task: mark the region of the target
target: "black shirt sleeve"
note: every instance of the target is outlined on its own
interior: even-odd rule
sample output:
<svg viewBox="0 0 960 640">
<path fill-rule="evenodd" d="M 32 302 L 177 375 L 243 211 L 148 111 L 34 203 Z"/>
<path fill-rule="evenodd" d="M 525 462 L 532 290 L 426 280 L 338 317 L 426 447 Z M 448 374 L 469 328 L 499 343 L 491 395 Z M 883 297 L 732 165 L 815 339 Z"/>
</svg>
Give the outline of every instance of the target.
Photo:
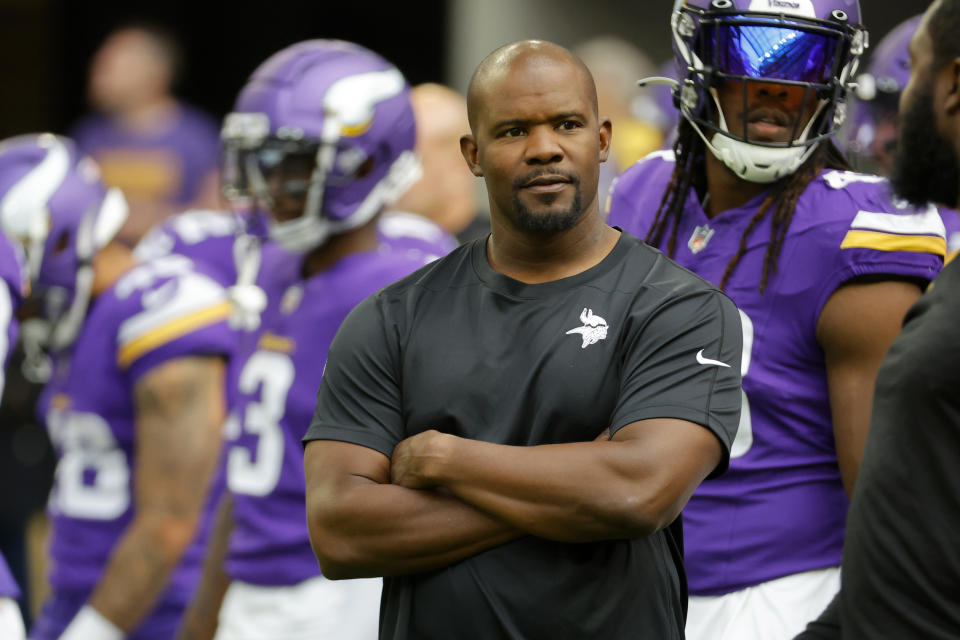
<svg viewBox="0 0 960 640">
<path fill-rule="evenodd" d="M 671 297 L 652 312 L 640 317 L 631 317 L 624 358 L 619 399 L 610 421 L 611 434 L 634 421 L 653 418 L 676 418 L 700 424 L 710 429 L 720 441 L 724 450 L 723 459 L 712 475 L 722 474 L 729 462 L 729 451 L 738 427 L 741 403 L 741 370 L 742 332 L 738 309 L 729 298 L 716 290 L 704 289 Z"/>
<path fill-rule="evenodd" d="M 378 451 L 390 457 L 396 444 L 405 437 L 401 405 L 401 393 L 398 374 L 399 350 L 396 332 L 385 321 L 381 296 L 375 295 L 361 302 L 346 318 L 337 333 L 330 347 L 318 394 L 314 418 L 303 440 L 304 443 L 314 440 L 339 440 L 362 445 Z"/>
</svg>

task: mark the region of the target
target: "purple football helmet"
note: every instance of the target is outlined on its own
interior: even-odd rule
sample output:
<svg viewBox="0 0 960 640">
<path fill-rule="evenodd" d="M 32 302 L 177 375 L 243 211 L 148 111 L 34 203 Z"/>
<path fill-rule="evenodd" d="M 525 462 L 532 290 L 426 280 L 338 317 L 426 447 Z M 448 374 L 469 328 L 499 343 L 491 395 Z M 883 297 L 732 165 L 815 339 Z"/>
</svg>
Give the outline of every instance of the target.
<svg viewBox="0 0 960 640">
<path fill-rule="evenodd" d="M 312 40 L 295 44 L 271 56 L 256 70 L 238 96 L 233 112 L 226 117 L 223 129 L 225 194 L 239 211 L 266 209 L 272 214 L 265 217 L 268 235 L 289 250 L 302 252 L 322 244 L 331 235 L 364 225 L 420 177 L 420 164 L 413 150 L 415 138 L 414 119 L 409 99 L 409 86 L 400 71 L 378 55 L 358 45 L 337 40 Z M 298 204 L 296 214 L 280 214 L 281 204 L 292 200 Z"/>
<path fill-rule="evenodd" d="M 858 0 L 677 0 L 671 21 L 674 49 L 680 74 L 678 92 L 679 109 L 713 154 L 744 180 L 766 184 L 794 172 L 810 156 L 819 143 L 827 139 L 844 120 L 846 95 L 867 42 L 867 33 L 860 25 L 861 19 Z M 813 114 L 801 130 L 802 118 L 796 118 L 789 141 L 773 142 L 748 134 L 748 87 L 766 86 L 766 90 L 798 95 L 799 114 L 810 110 Z M 721 107 L 717 89 L 733 82 L 743 83 L 743 122 L 728 122 Z"/>
<path fill-rule="evenodd" d="M 872 54 L 866 71 L 857 78 L 856 100 L 853 106 L 851 119 L 846 128 L 846 151 L 859 169 L 888 174 L 892 167 L 897 134 L 896 120 L 900 95 L 910 79 L 909 44 L 921 21 L 923 15 L 917 15 L 901 23 L 880 41 Z"/>
<path fill-rule="evenodd" d="M 92 260 L 96 252 L 111 241 L 126 219 L 129 210 L 120 190 L 106 188 L 101 180 L 99 168 L 91 158 L 82 155 L 70 140 L 48 133 L 19 136 L 0 142 L 0 227 L 23 246 L 34 294 L 45 302 L 45 316 L 50 323 L 43 346 L 57 350 L 73 342 L 85 316 L 93 280 Z"/>
</svg>

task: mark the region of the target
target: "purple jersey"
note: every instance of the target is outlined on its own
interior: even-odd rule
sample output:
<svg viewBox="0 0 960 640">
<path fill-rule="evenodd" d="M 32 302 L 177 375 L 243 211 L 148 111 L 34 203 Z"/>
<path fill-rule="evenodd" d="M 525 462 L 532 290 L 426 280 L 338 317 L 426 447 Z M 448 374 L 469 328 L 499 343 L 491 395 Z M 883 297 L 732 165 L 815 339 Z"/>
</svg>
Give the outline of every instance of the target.
<svg viewBox="0 0 960 640">
<path fill-rule="evenodd" d="M 786 575 L 840 564 L 848 500 L 841 482 L 834 441 L 823 350 L 815 335 L 819 316 L 830 295 L 849 279 L 866 275 L 903 276 L 928 281 L 940 270 L 945 249 L 944 226 L 935 208 L 917 212 L 892 201 L 886 179 L 829 169 L 814 180 L 800 197 L 780 252 L 779 265 L 763 295 L 758 291 L 771 228 L 769 215 L 749 236 L 745 253 L 725 289 L 740 309 L 744 333 L 742 370 L 744 395 L 739 430 L 731 452 L 730 470 L 722 477 L 702 484 L 684 510 L 686 564 L 691 594 L 720 595 Z M 765 193 L 738 208 L 708 219 L 692 190 L 679 223 L 676 262 L 718 285 Z M 674 167 L 672 152 L 659 152 L 634 165 L 613 185 L 608 222 L 645 238 Z"/>
<path fill-rule="evenodd" d="M 260 585 L 292 585 L 320 575 L 318 565 L 311 548 L 306 524 L 303 452 L 301 441 L 311 420 L 329 345 L 344 318 L 355 305 L 378 289 L 414 271 L 423 264 L 422 256 L 412 258 L 401 252 L 369 251 L 347 255 L 328 269 L 305 280 L 300 278 L 300 258 L 285 253 L 273 245 L 265 246 L 259 283 L 269 297 L 259 334 L 245 336 L 229 378 L 237 385 L 239 398 L 228 422 L 227 483 L 234 497 L 234 525 L 225 569 L 232 579 Z"/>
<path fill-rule="evenodd" d="M 186 206 L 198 196 L 203 179 L 219 166 L 219 128 L 214 120 L 197 109 L 181 104 L 177 108 L 169 123 L 159 131 L 144 133 L 130 131 L 101 113 L 84 118 L 70 134 L 83 152 L 93 157 L 100 166 L 104 181 L 110 186 L 119 187 L 129 199 L 165 202 L 175 206 Z"/>
<path fill-rule="evenodd" d="M 381 214 L 377 222 L 377 234 L 380 242 L 394 251 L 399 251 L 408 255 L 411 259 L 418 260 L 425 264 L 445 255 L 458 246 L 457 239 L 430 219 L 417 214 L 391 211 Z"/>
<path fill-rule="evenodd" d="M 236 337 L 225 323 L 231 309 L 222 286 L 184 256 L 172 255 L 136 266 L 94 301 L 83 328 L 70 352 L 60 356 L 40 404 L 58 459 L 54 484 L 47 504 L 53 527 L 50 542 L 52 606 L 45 607 L 40 625 L 47 637 L 56 637 L 97 585 L 112 550 L 134 517 L 135 409 L 132 390 L 139 379 L 160 364 L 179 357 L 202 354 L 230 356 L 236 348 Z M 134 637 L 154 637 L 170 624 L 155 619 L 161 612 L 166 619 L 187 604 L 201 570 L 206 522 L 170 578 L 168 588 Z"/>
</svg>

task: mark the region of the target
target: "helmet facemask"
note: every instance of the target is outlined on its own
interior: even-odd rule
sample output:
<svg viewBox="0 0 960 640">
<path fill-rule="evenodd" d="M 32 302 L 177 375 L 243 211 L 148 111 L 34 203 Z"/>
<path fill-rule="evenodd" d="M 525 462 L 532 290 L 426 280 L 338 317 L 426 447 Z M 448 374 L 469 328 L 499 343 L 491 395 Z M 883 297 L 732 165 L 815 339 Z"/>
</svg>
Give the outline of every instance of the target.
<svg viewBox="0 0 960 640">
<path fill-rule="evenodd" d="M 301 128 L 272 122 L 264 112 L 236 112 L 227 116 L 222 136 L 225 148 L 224 175 L 226 196 L 266 228 L 269 236 L 290 251 L 304 252 L 322 244 L 332 235 L 364 225 L 420 177 L 420 164 L 412 149 L 395 154 L 388 144 L 368 135 L 380 103 L 398 96 L 407 90 L 402 74 L 392 69 L 343 77 L 326 91 L 320 134 L 309 135 Z"/>
<path fill-rule="evenodd" d="M 729 0 L 714 0 L 709 11 L 681 5 L 671 18 L 676 51 L 686 72 L 677 94 L 680 111 L 713 154 L 740 177 L 751 182 L 769 183 L 795 172 L 840 125 L 845 117 L 845 96 L 866 42 L 866 33 L 848 22 L 844 12 L 834 11 L 831 20 L 747 12 L 733 8 Z M 741 105 L 738 112 L 725 113 L 721 103 Z"/>
</svg>

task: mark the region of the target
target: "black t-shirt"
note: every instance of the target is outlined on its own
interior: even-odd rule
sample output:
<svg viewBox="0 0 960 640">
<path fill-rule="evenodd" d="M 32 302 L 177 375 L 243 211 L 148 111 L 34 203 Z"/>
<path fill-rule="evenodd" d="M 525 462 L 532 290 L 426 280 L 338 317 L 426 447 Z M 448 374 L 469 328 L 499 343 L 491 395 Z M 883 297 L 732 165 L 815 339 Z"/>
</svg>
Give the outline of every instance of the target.
<svg viewBox="0 0 960 640">
<path fill-rule="evenodd" d="M 608 256 L 593 268 L 566 279 L 529 286 L 492 270 L 487 260 L 484 240 L 475 241 L 368 298 L 348 316 L 331 346 L 314 419 L 305 440 L 332 439 L 363 445 L 389 456 L 399 441 L 431 428 L 468 438 L 513 446 L 590 441 L 609 426 L 611 433 L 637 420 L 661 417 L 681 418 L 708 427 L 723 445 L 724 457 L 715 474 L 725 469 L 739 419 L 741 335 L 738 310 L 724 294 L 625 232 Z M 411 639 L 570 638 L 682 638 L 686 593 L 677 526 L 644 538 L 573 544 L 526 536 L 435 572 L 385 579 L 381 615 L 381 638 Z"/>
<path fill-rule="evenodd" d="M 902 332 L 891 347 L 878 373 L 870 430 L 847 521 L 840 606 L 840 619 L 844 638 L 939 639 L 960 638 L 960 261 L 954 261 L 945 268 L 928 292 L 908 311 Z"/>
</svg>

